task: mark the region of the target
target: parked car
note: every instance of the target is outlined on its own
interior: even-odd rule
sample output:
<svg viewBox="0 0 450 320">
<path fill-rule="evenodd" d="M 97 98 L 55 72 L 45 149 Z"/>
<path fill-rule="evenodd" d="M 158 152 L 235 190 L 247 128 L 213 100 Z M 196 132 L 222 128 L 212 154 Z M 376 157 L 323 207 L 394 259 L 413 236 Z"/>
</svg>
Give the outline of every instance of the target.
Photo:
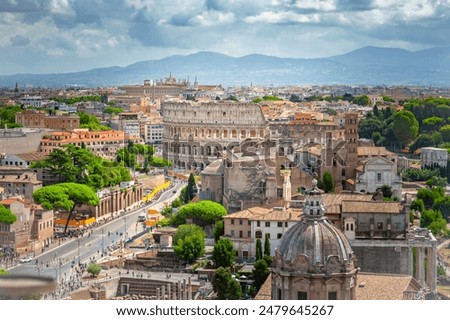
<svg viewBox="0 0 450 320">
<path fill-rule="evenodd" d="M 28 256 L 26 257 L 20 258 L 19 262 L 22 263 L 27 263 L 32 261 L 32 258 Z"/>
</svg>

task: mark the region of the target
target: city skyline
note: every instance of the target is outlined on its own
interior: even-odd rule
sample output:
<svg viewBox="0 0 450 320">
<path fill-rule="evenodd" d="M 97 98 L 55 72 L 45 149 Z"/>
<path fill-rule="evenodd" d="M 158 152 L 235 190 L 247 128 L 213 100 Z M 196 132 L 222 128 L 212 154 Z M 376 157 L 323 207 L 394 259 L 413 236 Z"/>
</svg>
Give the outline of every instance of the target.
<svg viewBox="0 0 450 320">
<path fill-rule="evenodd" d="M 343 0 L 309 1 L 285 1 L 281 0 L 253 1 L 222 1 L 218 0 L 164 1 L 137 0 L 91 1 L 55 0 L 45 2 L 29 0 L 22 1 L 6 0 L 0 4 L 0 20 L 1 36 L 0 57 L 3 62 L 0 72 L 3 75 L 21 73 L 57 73 L 81 71 L 98 67 L 125 66 L 138 61 L 157 59 L 177 54 L 184 55 L 202 51 L 212 51 L 237 57 L 255 53 L 281 57 L 302 58 L 317 58 L 343 54 L 365 46 L 394 47 L 413 51 L 435 47 L 450 46 L 446 35 L 449 25 L 450 1 L 383 1 L 379 0 L 367 1 L 363 4 Z"/>
</svg>

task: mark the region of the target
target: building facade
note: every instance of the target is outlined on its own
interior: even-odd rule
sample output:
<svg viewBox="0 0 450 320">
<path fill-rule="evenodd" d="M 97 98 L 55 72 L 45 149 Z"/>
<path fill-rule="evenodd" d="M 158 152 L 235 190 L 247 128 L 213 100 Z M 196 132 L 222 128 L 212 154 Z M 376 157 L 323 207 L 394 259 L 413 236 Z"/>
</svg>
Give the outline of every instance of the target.
<svg viewBox="0 0 450 320">
<path fill-rule="evenodd" d="M 77 129 L 79 130 L 54 132 L 48 136 L 43 138 L 40 144 L 39 151 L 47 155 L 56 149 L 60 149 L 63 145 L 71 144 L 79 147 L 84 146 L 95 154 L 104 158 L 110 159 L 114 159 L 118 150 L 125 147 L 129 141 L 137 142 L 135 138 L 127 136 L 123 131 L 116 131 L 112 130 L 106 131 L 96 131 L 92 132 L 85 129 Z"/>
<path fill-rule="evenodd" d="M 55 130 L 72 130 L 80 128 L 80 120 L 78 114 L 74 114 L 48 115 L 45 111 L 33 110 L 24 110 L 24 111 L 16 113 L 16 123 L 28 128 L 43 128 Z"/>
<path fill-rule="evenodd" d="M 392 197 L 400 198 L 402 193 L 402 178 L 396 174 L 397 168 L 393 162 L 383 157 L 379 156 L 362 162 L 360 166 L 358 166 L 356 172 L 355 191 L 374 193 L 383 186 L 391 186 Z"/>
<path fill-rule="evenodd" d="M 21 254 L 27 252 L 29 247 L 29 243 L 32 225 L 32 220 L 30 207 L 26 205 L 22 199 L 10 198 L 0 202 L 4 207 L 10 210 L 18 218 L 13 224 L 7 224 L 0 222 L 0 244 L 1 250 L 6 256 L 13 257 Z"/>
<path fill-rule="evenodd" d="M 225 150 L 229 150 L 247 140 L 264 140 L 269 132 L 267 123 L 259 105 L 254 103 L 245 103 L 225 101 L 196 102 L 190 101 L 166 101 L 162 103 L 161 110 L 164 123 L 164 136 L 163 157 L 169 159 L 177 167 L 188 169 L 202 169 L 211 162 L 223 156 Z"/>
<path fill-rule="evenodd" d="M 4 190 L 4 196 L 8 198 L 11 197 L 18 197 L 32 202 L 32 196 L 34 192 L 42 186 L 42 181 L 38 180 L 36 172 L 29 171 L 25 171 L 21 169 L 15 170 L 18 168 L 4 167 L 0 169 L 0 185 Z"/>
<path fill-rule="evenodd" d="M 426 147 L 421 149 L 421 167 L 423 168 L 439 166 L 440 167 L 447 167 L 448 159 L 448 153 L 447 149 L 428 147 Z"/>
</svg>

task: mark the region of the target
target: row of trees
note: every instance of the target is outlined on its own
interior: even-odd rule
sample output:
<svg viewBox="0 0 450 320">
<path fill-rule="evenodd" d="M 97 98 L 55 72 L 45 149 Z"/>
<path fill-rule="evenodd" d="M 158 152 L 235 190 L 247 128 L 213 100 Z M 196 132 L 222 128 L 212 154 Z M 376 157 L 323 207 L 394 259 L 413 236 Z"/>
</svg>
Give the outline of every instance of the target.
<svg viewBox="0 0 450 320">
<path fill-rule="evenodd" d="M 351 94 L 345 93 L 347 94 L 336 96 L 321 96 L 315 95 L 307 97 L 304 98 L 305 101 L 326 101 L 330 102 L 335 101 L 347 101 L 357 105 L 363 106 L 367 106 L 371 103 L 369 97 L 366 95 L 359 95 L 355 96 Z M 291 101 L 296 102 L 300 102 L 301 100 L 298 95 L 291 95 L 290 100 Z M 391 98 L 386 97 L 385 101 L 392 100 Z"/>
<path fill-rule="evenodd" d="M 31 168 L 45 168 L 51 171 L 52 174 L 56 176 L 59 183 L 66 182 L 80 183 L 88 186 L 96 190 L 117 185 L 121 182 L 131 180 L 130 170 L 124 166 L 121 162 L 117 162 L 108 160 L 96 155 L 84 146 L 79 147 L 74 145 L 68 144 L 59 149 L 53 150 L 44 160 L 33 162 Z"/>
<path fill-rule="evenodd" d="M 414 99 L 404 102 L 403 110 L 398 111 L 393 108 L 380 109 L 376 105 L 372 112 L 368 113 L 365 119 L 360 122 L 359 129 L 359 137 L 375 140 L 375 145 L 402 148 L 408 145 L 410 152 L 414 152 L 418 149 L 424 147 L 438 147 L 450 148 L 450 99 L 444 98 L 431 98 L 423 100 Z M 400 144 L 396 144 L 397 139 Z"/>
<path fill-rule="evenodd" d="M 407 110 L 397 111 L 393 108 L 389 107 L 380 111 L 376 105 L 371 113 L 370 111 L 363 120 L 360 121 L 358 132 L 360 138 L 372 139 L 377 146 L 386 146 L 398 148 L 403 148 L 415 140 L 419 132 L 419 124 L 413 113 Z"/>
</svg>

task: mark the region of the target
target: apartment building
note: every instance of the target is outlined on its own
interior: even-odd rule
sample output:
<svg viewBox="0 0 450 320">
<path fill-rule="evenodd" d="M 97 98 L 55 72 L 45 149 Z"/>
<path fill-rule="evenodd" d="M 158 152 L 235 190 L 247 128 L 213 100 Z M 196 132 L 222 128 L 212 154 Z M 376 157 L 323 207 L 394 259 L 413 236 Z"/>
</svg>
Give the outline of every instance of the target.
<svg viewBox="0 0 450 320">
<path fill-rule="evenodd" d="M 126 146 L 128 141 L 139 142 L 139 139 L 132 136 L 128 136 L 122 131 L 109 130 L 107 131 L 99 131 L 91 132 L 86 129 L 77 129 L 72 131 L 59 131 L 51 133 L 49 136 L 43 138 L 40 144 L 39 151 L 47 155 L 51 153 L 54 150 L 68 144 L 72 144 L 79 147 L 84 146 L 95 154 L 102 157 L 110 159 L 114 159 L 118 150 Z"/>
<path fill-rule="evenodd" d="M 224 237 L 228 237 L 233 242 L 237 255 L 238 259 L 246 261 L 255 259 L 256 249 L 256 242 L 259 238 L 263 245 L 267 234 L 270 242 L 271 256 L 273 256 L 275 251 L 279 244 L 282 236 L 288 229 L 298 222 L 301 214 L 301 210 L 297 208 L 293 208 L 287 209 L 283 207 L 275 207 L 271 208 L 261 207 L 253 207 L 225 216 L 224 219 Z"/>
<path fill-rule="evenodd" d="M 24 110 L 24 111 L 16 113 L 15 118 L 16 123 L 28 128 L 43 128 L 57 130 L 72 130 L 80 128 L 80 120 L 78 115 L 74 114 L 48 115 L 45 111 L 37 110 Z"/>
<path fill-rule="evenodd" d="M 42 181 L 37 179 L 37 174 L 33 172 L 21 170 L 14 170 L 18 167 L 2 167 L 0 170 L 0 185 L 4 190 L 4 195 L 6 198 L 11 197 L 18 197 L 27 200 L 31 201 L 33 193 L 42 186 Z"/>
</svg>

